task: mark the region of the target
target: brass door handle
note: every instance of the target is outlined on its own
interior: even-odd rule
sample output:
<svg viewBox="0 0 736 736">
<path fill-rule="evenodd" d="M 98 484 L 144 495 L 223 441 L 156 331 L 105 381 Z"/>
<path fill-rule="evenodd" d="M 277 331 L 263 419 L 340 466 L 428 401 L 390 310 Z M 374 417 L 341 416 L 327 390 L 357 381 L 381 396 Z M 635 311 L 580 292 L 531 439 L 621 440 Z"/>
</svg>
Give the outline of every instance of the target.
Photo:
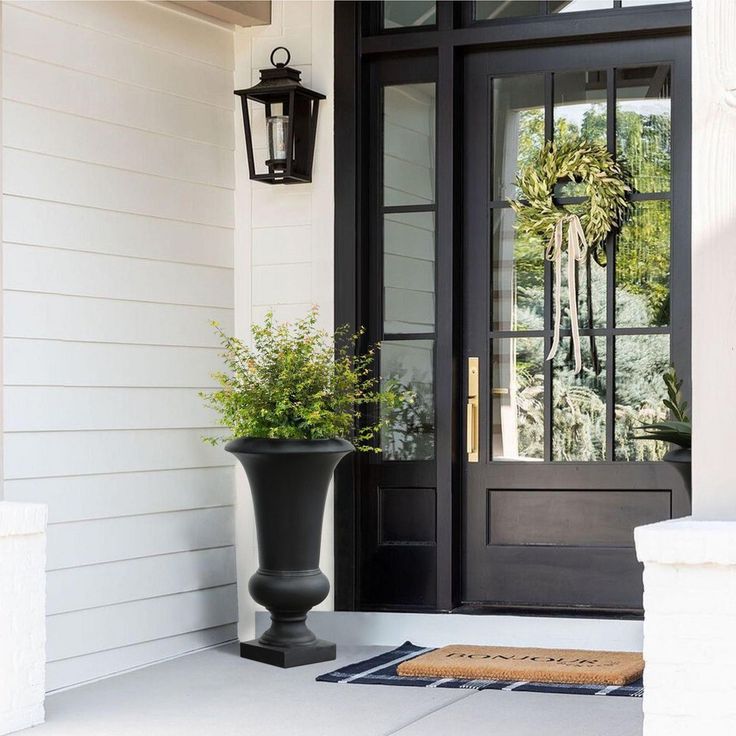
<svg viewBox="0 0 736 736">
<path fill-rule="evenodd" d="M 466 444 L 467 458 L 468 462 L 479 462 L 479 428 L 480 424 L 479 407 L 479 357 L 468 357 L 468 390 L 466 412 Z"/>
</svg>

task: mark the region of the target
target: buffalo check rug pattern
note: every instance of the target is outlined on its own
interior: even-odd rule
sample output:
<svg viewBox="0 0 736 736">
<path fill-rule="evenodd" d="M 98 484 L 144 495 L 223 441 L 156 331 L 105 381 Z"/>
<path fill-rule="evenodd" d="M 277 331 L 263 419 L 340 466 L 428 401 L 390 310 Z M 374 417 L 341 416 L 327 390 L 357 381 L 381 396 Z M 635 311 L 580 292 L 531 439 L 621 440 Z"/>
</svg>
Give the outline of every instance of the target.
<svg viewBox="0 0 736 736">
<path fill-rule="evenodd" d="M 400 676 L 397 672 L 398 664 L 436 649 L 421 647 L 407 641 L 399 647 L 374 657 L 342 667 L 337 670 L 318 676 L 316 681 L 343 684 L 363 684 L 437 688 L 481 690 L 498 690 L 528 692 L 627 697 L 643 697 L 643 685 L 642 680 L 619 686 L 613 685 L 606 686 L 596 685 L 541 683 L 523 681 L 515 682 L 481 679 L 432 678 L 407 676 Z"/>
</svg>

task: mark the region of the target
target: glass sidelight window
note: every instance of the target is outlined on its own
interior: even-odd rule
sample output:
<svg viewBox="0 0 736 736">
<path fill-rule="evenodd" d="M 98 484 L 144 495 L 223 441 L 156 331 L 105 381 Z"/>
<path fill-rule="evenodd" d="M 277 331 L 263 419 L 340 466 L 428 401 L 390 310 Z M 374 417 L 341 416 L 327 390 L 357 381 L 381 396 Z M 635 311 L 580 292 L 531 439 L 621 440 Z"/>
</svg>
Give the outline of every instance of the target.
<svg viewBox="0 0 736 736">
<path fill-rule="evenodd" d="M 382 431 L 382 460 L 428 460 L 434 458 L 434 345 L 432 340 L 389 340 L 382 343 L 381 354 L 382 388 L 390 382 L 412 392 L 412 400 L 395 409 L 384 409 L 384 417 L 388 419 L 388 426 Z"/>
<path fill-rule="evenodd" d="M 648 66 L 593 69 L 494 78 L 492 83 L 493 125 L 491 227 L 492 298 L 491 302 L 492 408 L 491 455 L 496 460 L 609 461 L 658 460 L 667 449 L 663 443 L 634 441 L 631 436 L 637 425 L 663 419 L 664 385 L 660 376 L 670 362 L 671 321 L 670 308 L 671 266 L 671 162 L 670 67 L 666 64 Z M 606 145 L 627 167 L 632 185 L 632 208 L 620 231 L 609 236 L 604 256 L 597 260 L 591 256 L 577 266 L 576 278 L 583 351 L 583 371 L 575 376 L 567 308 L 563 297 L 563 337 L 554 361 L 544 361 L 551 343 L 553 293 L 550 266 L 543 258 L 544 244 L 517 234 L 507 198 L 516 195 L 514 181 L 519 168 L 534 155 L 545 139 L 562 140 L 575 135 Z M 573 182 L 561 182 L 554 193 L 559 204 L 573 211 L 585 203 L 582 190 Z M 562 295 L 568 294 L 563 276 Z"/>
<path fill-rule="evenodd" d="M 436 309 L 436 184 L 435 167 L 436 145 L 436 92 L 434 83 L 397 84 L 382 87 L 382 169 L 380 223 L 376 229 L 382 236 L 381 278 L 382 304 L 382 347 L 380 353 L 381 378 L 384 385 L 389 382 L 411 392 L 413 399 L 398 410 L 382 409 L 389 422 L 381 437 L 382 459 L 387 461 L 428 460 L 434 458 L 434 356 Z"/>
<path fill-rule="evenodd" d="M 433 205 L 435 197 L 435 83 L 424 84 L 395 85 L 383 87 L 383 205 L 388 206 Z"/>
</svg>

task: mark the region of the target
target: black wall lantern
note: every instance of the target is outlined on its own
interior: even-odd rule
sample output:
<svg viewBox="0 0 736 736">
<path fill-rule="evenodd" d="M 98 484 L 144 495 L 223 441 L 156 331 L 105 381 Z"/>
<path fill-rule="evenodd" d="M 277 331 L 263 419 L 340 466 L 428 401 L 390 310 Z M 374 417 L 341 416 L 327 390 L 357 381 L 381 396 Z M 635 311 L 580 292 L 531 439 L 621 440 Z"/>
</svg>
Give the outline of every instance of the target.
<svg viewBox="0 0 736 736">
<path fill-rule="evenodd" d="M 271 53 L 270 60 L 274 68 L 260 70 L 261 80 L 253 87 L 234 92 L 241 97 L 250 179 L 274 184 L 281 183 L 291 184 L 311 181 L 311 177 L 319 101 L 325 99 L 324 95 L 304 87 L 300 83 L 301 72 L 288 66 L 291 56 L 286 47 L 277 47 Z M 251 119 L 248 99 L 264 105 L 268 157 L 265 161 L 265 169 L 257 170 L 254 154 Z M 286 62 L 275 63 L 273 58 L 279 50 L 286 51 Z"/>
</svg>

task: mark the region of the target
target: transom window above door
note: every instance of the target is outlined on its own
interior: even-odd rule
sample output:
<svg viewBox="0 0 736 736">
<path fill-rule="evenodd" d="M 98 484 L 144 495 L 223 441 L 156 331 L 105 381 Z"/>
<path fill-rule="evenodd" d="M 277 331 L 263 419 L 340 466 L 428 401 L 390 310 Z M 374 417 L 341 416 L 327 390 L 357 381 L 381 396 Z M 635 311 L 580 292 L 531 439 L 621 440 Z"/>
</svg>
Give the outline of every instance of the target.
<svg viewBox="0 0 736 736">
<path fill-rule="evenodd" d="M 610 0 L 513 0 L 476 0 L 473 4 L 473 20 L 478 21 L 492 21 L 510 18 L 527 18 L 533 16 L 559 14 L 597 10 L 617 9 L 623 7 L 630 7 L 671 3 L 671 0 Z"/>
<path fill-rule="evenodd" d="M 665 388 L 661 376 L 670 363 L 671 221 L 671 69 L 665 64 L 505 76 L 492 79 L 492 155 L 490 193 L 492 297 L 490 301 L 491 383 L 491 457 L 496 460 L 555 461 L 658 460 L 668 449 L 663 443 L 635 441 L 632 436 L 639 424 L 666 419 Z M 553 288 L 543 243 L 517 234 L 508 200 L 517 196 L 516 176 L 520 168 L 531 161 L 546 140 L 562 141 L 576 136 L 607 146 L 627 170 L 632 188 L 630 214 L 620 230 L 608 237 L 604 257 L 589 256 L 576 266 L 578 308 L 583 346 L 583 371 L 575 376 L 568 306 L 563 299 L 561 348 L 551 363 L 545 361 L 551 334 Z M 554 191 L 558 204 L 571 212 L 581 212 L 587 201 L 576 182 L 560 182 Z M 565 276 L 560 291 L 567 295 Z"/>
<path fill-rule="evenodd" d="M 526 20 L 541 16 L 550 16 L 592 11 L 628 9 L 632 8 L 672 4 L 674 0 L 476 0 L 464 3 L 465 16 L 464 24 L 491 23 L 518 20 Z M 437 28 L 437 2 L 433 0 L 384 0 L 380 5 L 381 15 L 379 25 L 380 30 L 385 31 L 405 29 L 419 30 Z"/>
</svg>

